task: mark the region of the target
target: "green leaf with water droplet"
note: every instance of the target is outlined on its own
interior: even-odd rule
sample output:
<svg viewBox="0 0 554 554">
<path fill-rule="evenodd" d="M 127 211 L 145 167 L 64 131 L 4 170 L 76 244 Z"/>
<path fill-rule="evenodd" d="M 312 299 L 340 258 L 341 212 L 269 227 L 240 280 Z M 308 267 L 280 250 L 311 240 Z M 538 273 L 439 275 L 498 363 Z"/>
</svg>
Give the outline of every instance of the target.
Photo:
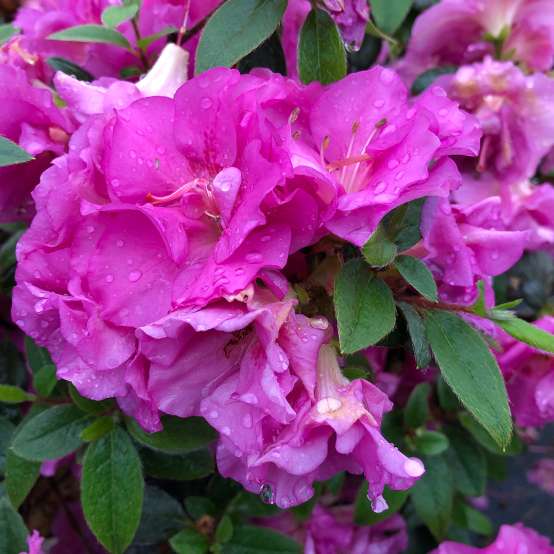
<svg viewBox="0 0 554 554">
<path fill-rule="evenodd" d="M 24 163 L 33 160 L 34 158 L 12 141 L 0 135 L 0 167 L 2 167 Z"/>
</svg>

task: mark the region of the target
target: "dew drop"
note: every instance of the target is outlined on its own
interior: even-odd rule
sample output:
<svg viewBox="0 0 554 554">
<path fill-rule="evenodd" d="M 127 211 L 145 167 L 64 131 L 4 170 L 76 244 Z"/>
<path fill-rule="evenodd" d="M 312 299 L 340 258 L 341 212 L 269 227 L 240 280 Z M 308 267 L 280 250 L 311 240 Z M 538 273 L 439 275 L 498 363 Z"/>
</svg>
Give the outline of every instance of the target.
<svg viewBox="0 0 554 554">
<path fill-rule="evenodd" d="M 321 317 L 315 317 L 310 319 L 310 326 L 313 328 L 324 330 L 328 328 L 329 324 L 327 320 L 325 318 Z"/>
<path fill-rule="evenodd" d="M 393 81 L 394 77 L 394 72 L 389 69 L 383 69 L 381 72 L 380 76 L 380 80 L 385 84 L 389 84 Z"/>
<path fill-rule="evenodd" d="M 438 113 L 440 117 L 445 117 L 447 116 L 449 112 L 446 108 L 441 108 Z"/>
<path fill-rule="evenodd" d="M 223 427 L 221 432 L 222 432 L 223 435 L 228 436 L 231 434 L 231 429 L 229 427 L 225 426 L 226 427 Z"/>
<path fill-rule="evenodd" d="M 108 283 L 112 283 L 114 280 L 114 276 L 112 274 L 108 274 L 107 276 L 106 274 L 105 281 Z"/>
<path fill-rule="evenodd" d="M 252 418 L 253 417 L 249 414 L 245 414 L 242 419 L 242 423 L 245 428 L 249 429 L 251 428 L 253 423 Z"/>
<path fill-rule="evenodd" d="M 207 97 L 203 97 L 205 98 L 202 98 L 200 104 L 202 109 L 207 110 L 208 110 L 212 107 L 213 103 L 211 99 Z"/>
<path fill-rule="evenodd" d="M 116 242 L 116 246 L 120 248 L 124 246 L 124 241 L 122 240 L 117 240 Z"/>
<path fill-rule="evenodd" d="M 130 282 L 137 282 L 142 276 L 142 272 L 137 270 L 138 271 L 133 271 L 129 273 L 128 278 Z"/>
<path fill-rule="evenodd" d="M 274 493 L 272 487 L 268 484 L 263 484 L 260 489 L 259 496 L 261 500 L 264 504 L 273 504 L 275 500 L 274 499 Z"/>
<path fill-rule="evenodd" d="M 394 159 L 389 160 L 387 164 L 387 167 L 392 170 L 398 167 L 399 163 L 396 159 L 392 158 Z"/>
<path fill-rule="evenodd" d="M 499 254 L 496 250 L 491 253 L 491 259 L 493 260 L 497 260 L 499 258 Z"/>
<path fill-rule="evenodd" d="M 257 252 L 253 252 L 246 255 L 246 261 L 250 263 L 257 263 L 261 262 L 263 258 L 261 254 Z"/>
<path fill-rule="evenodd" d="M 378 99 L 374 101 L 373 104 L 375 108 L 381 108 L 385 105 L 385 101 L 382 99 Z"/>
</svg>

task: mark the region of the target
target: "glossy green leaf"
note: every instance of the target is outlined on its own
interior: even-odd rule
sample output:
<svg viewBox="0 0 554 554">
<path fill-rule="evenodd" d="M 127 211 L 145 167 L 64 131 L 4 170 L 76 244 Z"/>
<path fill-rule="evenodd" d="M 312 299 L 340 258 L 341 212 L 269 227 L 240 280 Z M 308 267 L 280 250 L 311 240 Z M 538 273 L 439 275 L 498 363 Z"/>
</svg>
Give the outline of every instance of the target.
<svg viewBox="0 0 554 554">
<path fill-rule="evenodd" d="M 388 509 L 378 513 L 373 511 L 371 504 L 367 496 L 368 488 L 367 483 L 363 483 L 360 487 L 357 494 L 355 505 L 354 520 L 357 525 L 372 525 L 385 520 L 396 513 L 401 509 L 408 497 L 409 491 L 405 490 L 397 491 L 385 487 L 383 495 L 388 505 Z"/>
<path fill-rule="evenodd" d="M 224 515 L 220 521 L 216 529 L 215 534 L 215 539 L 217 543 L 226 543 L 230 541 L 233 535 L 233 524 L 231 519 L 228 515 Z"/>
<path fill-rule="evenodd" d="M 0 135 L 0 167 L 8 166 L 27 162 L 34 159 L 34 158 L 12 141 Z"/>
<path fill-rule="evenodd" d="M 460 501 L 455 503 L 453 513 L 453 521 L 455 524 L 472 532 L 487 536 L 492 535 L 494 531 L 494 526 L 488 517 L 481 512 L 463 502 Z"/>
<path fill-rule="evenodd" d="M 404 411 L 404 423 L 405 427 L 413 429 L 420 427 L 425 424 L 429 416 L 429 407 L 428 403 L 431 390 L 429 383 L 419 383 L 413 390 L 409 398 Z"/>
<path fill-rule="evenodd" d="M 140 522 L 139 527 L 133 541 L 133 545 L 147 545 L 151 546 L 159 544 L 166 541 L 181 529 L 186 518 L 185 512 L 182 505 L 178 500 L 161 488 L 151 485 L 146 485 L 144 493 L 143 509 Z"/>
<path fill-rule="evenodd" d="M 25 336 L 24 342 L 25 346 L 25 352 L 28 364 L 34 374 L 36 373 L 46 365 L 52 365 L 53 362 L 47 350 L 37 345 L 31 337 Z"/>
<path fill-rule="evenodd" d="M 201 36 L 196 55 L 195 72 L 199 74 L 211 68 L 220 66 L 231 67 L 256 48 L 275 31 L 284 13 L 287 4 L 287 0 L 228 0 L 217 9 L 207 22 Z"/>
<path fill-rule="evenodd" d="M 222 554 L 301 554 L 301 548 L 297 542 L 282 534 L 264 527 L 258 527 L 250 525 L 246 525 L 235 529 L 231 540 L 222 547 Z"/>
<path fill-rule="evenodd" d="M 70 384 L 69 387 L 69 394 L 76 407 L 77 407 L 84 412 L 93 415 L 99 415 L 105 413 L 113 404 L 113 400 L 94 401 L 84 397 L 79 394 L 74 385 Z"/>
<path fill-rule="evenodd" d="M 26 422 L 18 432 L 13 442 L 12 447 L 15 453 L 19 456 L 32 461 L 42 461 L 60 458 L 76 450 L 82 443 L 80 436 L 82 430 L 91 423 L 90 417 L 71 405 L 60 405 L 48 409 Z"/>
<path fill-rule="evenodd" d="M 104 43 L 119 46 L 126 49 L 130 49 L 131 45 L 125 36 L 116 30 L 105 27 L 101 25 L 91 24 L 85 24 L 72 27 L 53 33 L 46 38 L 50 40 L 93 43 Z"/>
<path fill-rule="evenodd" d="M 410 256 L 402 255 L 397 257 L 394 263 L 396 268 L 402 276 L 416 291 L 429 300 L 433 302 L 438 302 L 438 293 L 436 284 L 432 274 L 425 264 L 417 258 Z"/>
<path fill-rule="evenodd" d="M 140 48 L 145 49 L 160 38 L 179 32 L 177 28 L 172 26 L 169 26 L 156 33 L 147 36 L 142 38 L 137 41 L 137 46 Z"/>
<path fill-rule="evenodd" d="M 18 554 L 27 551 L 27 545 L 26 540 L 28 531 L 21 517 L 10 504 L 7 498 L 0 498 L 0 554 Z"/>
<path fill-rule="evenodd" d="M 406 321 L 411 342 L 413 352 L 417 367 L 421 369 L 426 368 L 431 364 L 432 358 L 429 343 L 426 336 L 424 323 L 422 318 L 413 306 L 404 302 L 398 302 L 397 304 L 403 315 Z"/>
<path fill-rule="evenodd" d="M 411 490 L 411 498 L 416 512 L 439 542 L 444 538 L 450 524 L 452 513 L 454 490 L 452 484 L 450 469 L 448 464 L 443 456 L 432 456 L 424 459 L 426 471 L 423 476 L 419 479 Z"/>
<path fill-rule="evenodd" d="M 47 364 L 36 372 L 33 378 L 33 384 L 34 388 L 39 395 L 43 397 L 49 397 L 55 389 L 57 383 L 56 368 L 53 364 Z"/>
<path fill-rule="evenodd" d="M 396 243 L 399 252 L 405 251 L 417 243 L 421 239 L 420 224 L 422 207 L 426 198 L 421 198 L 402 205 L 396 208 L 387 214 L 380 223 L 386 231 L 388 237 Z"/>
<path fill-rule="evenodd" d="M 516 455 L 522 452 L 523 448 L 523 444 L 515 432 L 513 433 L 509 444 L 505 447 L 500 447 L 487 430 L 470 414 L 466 412 L 460 412 L 458 417 L 463 427 L 472 435 L 475 440 L 489 452 L 494 454 L 506 456 Z"/>
<path fill-rule="evenodd" d="M 381 279 L 377 278 L 365 263 L 359 258 L 348 262 L 343 266 L 336 280 L 334 296 L 341 349 L 344 353 L 352 353 L 374 344 L 391 332 L 394 327 L 396 318 L 396 312 L 392 293 L 387 285 Z"/>
<path fill-rule="evenodd" d="M 7 450 L 10 443 L 14 434 L 15 426 L 8 418 L 0 416 L 0 478 L 4 475 L 5 471 L 6 460 Z"/>
<path fill-rule="evenodd" d="M 139 8 L 139 4 L 128 4 L 126 5 L 117 5 L 109 6 L 102 11 L 101 18 L 103 24 L 108 27 L 114 28 L 126 21 L 130 20 L 137 15 Z"/>
<path fill-rule="evenodd" d="M 390 240 L 383 226 L 379 225 L 362 248 L 362 253 L 365 259 L 371 266 L 380 268 L 388 265 L 394 261 L 398 251 L 396 244 Z"/>
<path fill-rule="evenodd" d="M 417 450 L 421 455 L 432 456 L 438 455 L 443 453 L 449 448 L 449 441 L 447 436 L 440 432 L 427 430 L 423 430 L 415 435 L 414 442 Z"/>
<path fill-rule="evenodd" d="M 540 328 L 516 317 L 511 317 L 508 319 L 495 319 L 496 324 L 513 337 L 522 342 L 549 353 L 554 353 L 554 336 Z"/>
<path fill-rule="evenodd" d="M 485 428 L 502 448 L 509 444 L 512 436 L 512 423 L 505 384 L 497 363 L 480 334 L 467 323 L 455 314 L 445 311 L 433 310 L 427 312 L 425 316 L 426 333 L 434 355 L 444 379 L 463 404 Z"/>
<path fill-rule="evenodd" d="M 456 489 L 466 496 L 480 496 L 484 494 L 486 485 L 487 471 L 486 459 L 482 449 L 469 433 L 458 427 L 450 426 L 446 428 L 446 433 L 449 439 L 450 447 L 446 455 L 453 477 L 453 482 Z"/>
<path fill-rule="evenodd" d="M 166 416 L 162 418 L 163 430 L 156 433 L 147 433 L 138 425 L 134 419 L 127 419 L 127 425 L 128 429 L 134 439 L 140 443 L 150 448 L 171 454 L 176 454 L 189 452 L 200 448 L 212 442 L 217 436 L 216 432 L 203 418 L 197 417 L 191 417 L 185 419 L 173 416 Z"/>
<path fill-rule="evenodd" d="M 94 80 L 94 76 L 88 72 L 88 71 L 74 63 L 61 57 L 51 57 L 47 59 L 47 64 L 56 71 L 60 71 L 66 74 L 74 77 L 79 80 L 87 82 Z"/>
<path fill-rule="evenodd" d="M 40 474 L 41 462 L 37 462 L 26 460 L 18 456 L 9 448 L 6 454 L 6 478 L 5 482 L 7 494 L 13 506 L 17 509 L 21 505 L 35 484 Z"/>
<path fill-rule="evenodd" d="M 19 387 L 11 385 L 4 385 L 0 384 L 0 403 L 17 404 L 29 401 L 32 401 L 35 397 L 25 391 Z"/>
<path fill-rule="evenodd" d="M 99 439 L 108 433 L 113 429 L 114 425 L 114 420 L 112 416 L 103 416 L 98 418 L 82 431 L 80 437 L 85 442 L 91 442 Z"/>
<path fill-rule="evenodd" d="M 371 10 L 371 14 L 380 29 L 389 35 L 395 33 L 402 23 L 410 10 L 413 0 L 370 0 Z"/>
<path fill-rule="evenodd" d="M 316 81 L 326 84 L 338 81 L 346 75 L 347 66 L 345 49 L 338 29 L 334 21 L 326 11 L 318 8 L 313 8 L 301 28 L 298 50 L 298 67 L 301 80 L 306 84 Z"/>
<path fill-rule="evenodd" d="M 208 552 L 209 544 L 207 538 L 194 529 L 189 528 L 181 531 L 170 539 L 170 545 L 177 554 L 205 554 Z"/>
<path fill-rule="evenodd" d="M 450 412 L 458 411 L 462 406 L 458 398 L 452 391 L 448 385 L 442 377 L 443 376 L 439 376 L 436 383 L 437 389 L 437 395 L 440 407 L 445 411 Z"/>
<path fill-rule="evenodd" d="M 88 525 L 102 545 L 113 554 L 122 554 L 130 544 L 138 528 L 141 516 L 144 492 L 144 484 L 139 456 L 128 435 L 122 428 L 116 427 L 107 435 L 90 445 L 84 457 L 81 486 L 81 499 L 84 515 Z"/>
</svg>

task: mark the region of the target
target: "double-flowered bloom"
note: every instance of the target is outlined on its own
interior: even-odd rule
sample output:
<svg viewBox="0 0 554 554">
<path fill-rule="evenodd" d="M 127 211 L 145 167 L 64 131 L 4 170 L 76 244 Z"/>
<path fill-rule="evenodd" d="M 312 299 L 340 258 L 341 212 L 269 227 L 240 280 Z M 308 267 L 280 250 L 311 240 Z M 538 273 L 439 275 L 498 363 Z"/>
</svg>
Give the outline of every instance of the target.
<svg viewBox="0 0 554 554">
<path fill-rule="evenodd" d="M 340 360 L 331 344 L 333 322 L 296 313 L 297 301 L 288 280 L 288 260 L 329 234 L 362 245 L 385 214 L 400 204 L 426 195 L 445 199 L 461 180 L 449 154 L 475 155 L 480 133 L 474 118 L 460 110 L 438 86 L 411 103 L 400 80 L 391 70 L 378 67 L 327 87 L 302 85 L 265 71 L 246 76 L 229 69 L 215 69 L 187 82 L 173 94 L 179 82 L 145 78 L 136 85 L 105 80 L 86 85 L 66 76 L 56 75 L 57 89 L 73 119 L 83 123 L 72 137 L 66 154 L 56 159 L 33 193 L 38 214 L 18 247 L 18 285 L 14 291 L 13 318 L 25 332 L 50 349 L 61 378 L 71 381 L 83 395 L 96 399 L 113 397 L 150 432 L 160 429 L 160 412 L 181 416 L 202 415 L 221 433 L 217 451 L 220 472 L 240 480 L 250 491 L 267 493 L 282 508 L 305 501 L 313 494 L 312 483 L 344 469 L 365 474 L 375 509 L 384 510 L 383 487 L 408 488 L 424 472 L 420 460 L 407 458 L 383 438 L 378 428 L 391 403 L 377 387 L 361 379 L 349 382 L 340 374 Z"/>
</svg>

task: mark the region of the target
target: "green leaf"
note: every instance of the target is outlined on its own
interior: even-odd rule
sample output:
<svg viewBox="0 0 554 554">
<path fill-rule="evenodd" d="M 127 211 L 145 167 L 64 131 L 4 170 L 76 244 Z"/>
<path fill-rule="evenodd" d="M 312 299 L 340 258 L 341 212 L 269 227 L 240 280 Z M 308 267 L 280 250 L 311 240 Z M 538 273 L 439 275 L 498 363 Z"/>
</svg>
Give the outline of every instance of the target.
<svg viewBox="0 0 554 554">
<path fill-rule="evenodd" d="M 81 500 L 85 518 L 90 528 L 101 544 L 113 554 L 122 554 L 130 544 L 138 528 L 141 516 L 144 492 L 144 484 L 139 456 L 127 433 L 119 427 L 115 427 L 110 433 L 89 446 L 84 457 L 81 486 Z"/>
<path fill-rule="evenodd" d="M 26 355 L 28 364 L 34 374 L 36 373 L 46 365 L 53 365 L 53 362 L 47 350 L 37 345 L 30 336 L 25 336 L 24 342 Z"/>
<path fill-rule="evenodd" d="M 413 353 L 416 361 L 416 366 L 421 369 L 426 368 L 431 364 L 432 358 L 429 343 L 425 334 L 425 326 L 422 318 L 412 305 L 402 302 L 397 303 L 406 321 L 411 341 Z"/>
<path fill-rule="evenodd" d="M 418 428 L 425 424 L 429 416 L 429 408 L 428 403 L 431 390 L 429 383 L 419 383 L 413 390 L 409 398 L 404 411 L 404 423 L 405 427 L 412 429 Z"/>
<path fill-rule="evenodd" d="M 133 541 L 133 545 L 148 545 L 152 546 L 166 541 L 180 529 L 182 528 L 186 517 L 183 507 L 179 501 L 162 489 L 151 485 L 146 485 L 144 493 L 143 509 L 139 527 Z"/>
<path fill-rule="evenodd" d="M 405 280 L 419 293 L 430 301 L 434 302 L 438 302 L 438 295 L 437 286 L 431 273 L 424 262 L 414 257 L 405 255 L 397 256 L 394 264 L 396 268 Z"/>
<path fill-rule="evenodd" d="M 362 253 L 365 259 L 371 266 L 380 268 L 388 265 L 393 262 L 397 254 L 398 248 L 394 242 L 390 240 L 383 226 L 380 224 L 362 248 Z"/>
<path fill-rule="evenodd" d="M 327 12 L 318 8 L 311 10 L 301 29 L 298 48 L 298 65 L 301 81 L 306 84 L 316 81 L 326 84 L 338 81 L 346 75 L 347 67 L 345 49 L 338 29 L 334 21 Z"/>
<path fill-rule="evenodd" d="M 370 0 L 371 9 L 371 13 L 377 24 L 380 29 L 389 35 L 395 33 L 406 17 L 412 6 L 413 0 Z"/>
<path fill-rule="evenodd" d="M 69 387 L 69 394 L 76 407 L 77 407 L 84 412 L 93 415 L 99 415 L 107 411 L 113 404 L 113 400 L 94 401 L 80 395 L 74 385 L 70 384 Z"/>
<path fill-rule="evenodd" d="M 278 507 L 274 505 L 265 503 L 260 499 L 259 495 L 252 494 L 242 490 L 231 502 L 227 511 L 232 514 L 246 519 L 254 517 L 258 518 L 271 517 L 276 516 L 280 511 Z M 191 512 L 187 505 L 189 513 Z"/>
<path fill-rule="evenodd" d="M 42 461 L 60 458 L 76 450 L 81 445 L 80 432 L 91 423 L 91 418 L 72 405 L 60 405 L 46 410 L 26 422 L 18 432 L 13 442 L 12 447 L 15 453 L 19 456 L 32 461 Z"/>
<path fill-rule="evenodd" d="M 443 456 L 432 456 L 424 460 L 426 471 L 411 490 L 411 498 L 417 514 L 439 542 L 444 538 L 450 524 L 453 504 L 453 489 L 449 465 Z"/>
<path fill-rule="evenodd" d="M 480 334 L 462 319 L 451 312 L 433 310 L 427 312 L 425 316 L 426 333 L 434 355 L 444 379 L 463 404 L 476 418 L 503 449 L 510 443 L 512 433 L 512 423 L 505 384 L 497 363 Z"/>
<path fill-rule="evenodd" d="M 457 525 L 463 528 L 479 534 L 489 536 L 495 531 L 492 523 L 488 517 L 474 508 L 462 502 L 456 502 L 454 506 L 453 515 L 453 522 Z"/>
<path fill-rule="evenodd" d="M 95 441 L 101 438 L 111 431 L 114 426 L 114 422 L 113 417 L 109 416 L 103 416 L 98 418 L 82 431 L 80 437 L 85 442 L 90 442 Z"/>
<path fill-rule="evenodd" d="M 416 434 L 414 441 L 417 451 L 423 455 L 432 456 L 438 455 L 443 453 L 449 448 L 449 441 L 447 436 L 440 432 L 424 430 Z"/>
<path fill-rule="evenodd" d="M 11 24 L 0 24 L 0 45 L 6 42 L 11 38 L 21 32 Z"/>
<path fill-rule="evenodd" d="M 27 545 L 26 540 L 28 533 L 22 518 L 9 503 L 8 498 L 4 497 L 0 499 L 0 554 L 18 554 L 27 550 Z"/>
<path fill-rule="evenodd" d="M 100 25 L 92 24 L 73 26 L 54 33 L 48 36 L 47 39 L 52 40 L 61 41 L 101 43 L 112 44 L 129 50 L 132 46 L 124 35 L 117 31 Z"/>
<path fill-rule="evenodd" d="M 352 353 L 374 344 L 391 332 L 394 327 L 396 318 L 395 306 L 391 290 L 381 279 L 377 278 L 367 265 L 360 258 L 348 262 L 343 266 L 336 280 L 334 296 L 341 349 L 343 353 Z"/>
<path fill-rule="evenodd" d="M 216 529 L 215 534 L 215 540 L 219 543 L 225 543 L 229 542 L 233 535 L 233 524 L 231 519 L 228 515 L 224 515 L 220 521 Z"/>
<path fill-rule="evenodd" d="M 35 373 L 33 380 L 33 385 L 38 394 L 44 397 L 49 397 L 52 393 L 57 384 L 56 367 L 52 364 L 47 364 Z"/>
<path fill-rule="evenodd" d="M 14 266 L 16 262 L 16 257 L 15 252 L 17 244 L 22 235 L 25 230 L 18 230 L 4 241 L 0 248 L 0 271 L 4 272 L 8 270 Z"/>
<path fill-rule="evenodd" d="M 140 48 L 145 49 L 149 46 L 154 42 L 161 38 L 178 32 L 177 27 L 169 26 L 156 33 L 142 38 L 137 41 L 137 46 Z"/>
<path fill-rule="evenodd" d="M 47 59 L 48 66 L 49 65 L 56 71 L 60 71 L 66 74 L 74 77 L 79 80 L 87 82 L 94 80 L 94 76 L 88 72 L 88 71 L 74 63 L 61 57 L 51 57 Z"/>
<path fill-rule="evenodd" d="M 505 331 L 513 337 L 520 341 L 546 352 L 554 353 L 554 336 L 540 328 L 516 317 L 504 320 L 495 319 L 495 323 L 501 327 Z"/>
<path fill-rule="evenodd" d="M 287 4 L 287 0 L 228 0 L 215 11 L 206 24 L 199 43 L 196 56 L 195 73 L 199 74 L 211 68 L 220 66 L 231 67 L 256 48 L 275 31 L 284 13 Z"/>
<path fill-rule="evenodd" d="M 110 6 L 104 9 L 101 15 L 101 20 L 104 25 L 108 27 L 114 28 L 124 22 L 133 19 L 138 12 L 139 8 L 139 4 L 126 4 L 128 5 L 114 6 Z"/>
<path fill-rule="evenodd" d="M 27 162 L 34 159 L 34 158 L 12 141 L 0 135 L 0 167 L 8 166 Z"/>
<path fill-rule="evenodd" d="M 485 493 L 487 474 L 487 466 L 485 456 L 481 448 L 467 432 L 460 428 L 451 426 L 445 429 L 450 443 L 450 447 L 446 454 L 446 458 L 450 467 L 455 488 L 464 495 L 469 496 L 481 496 Z"/>
<path fill-rule="evenodd" d="M 33 395 L 29 394 L 25 391 L 19 387 L 11 385 L 4 385 L 0 384 L 0 403 L 17 404 L 25 402 L 34 400 L 35 398 Z"/>
<path fill-rule="evenodd" d="M 15 428 L 14 424 L 10 420 L 5 417 L 0 417 L 0 478 L 4 475 L 5 471 L 5 467 L 7 451 L 9 445 L 11 441 L 14 434 Z"/>
<path fill-rule="evenodd" d="M 146 474 L 159 479 L 182 481 L 192 480 L 204 478 L 214 472 L 214 465 L 212 453 L 207 449 L 201 449 L 185 454 L 173 455 L 167 454 L 146 448 L 140 449 L 140 455 L 144 468 Z"/>
<path fill-rule="evenodd" d="M 426 198 L 421 198 L 399 206 L 386 215 L 381 222 L 389 238 L 394 241 L 398 248 L 399 252 L 405 251 L 415 245 L 421 238 L 420 225 L 421 211 Z"/>
<path fill-rule="evenodd" d="M 513 434 L 509 443 L 506 447 L 499 447 L 497 443 L 486 429 L 481 425 L 476 420 L 472 415 L 466 412 L 460 412 L 458 417 L 464 428 L 471 433 L 475 440 L 489 452 L 495 454 L 507 456 L 520 454 L 523 449 L 523 445 L 521 441 L 515 433 Z"/>
<path fill-rule="evenodd" d="M 354 521 L 358 525 L 373 525 L 388 518 L 396 513 L 401 509 L 408 497 L 409 491 L 407 490 L 396 491 L 385 487 L 383 495 L 388 505 L 388 509 L 379 513 L 374 512 L 367 496 L 368 486 L 366 482 L 363 482 L 358 491 L 355 503 Z"/>
<path fill-rule="evenodd" d="M 455 73 L 457 70 L 457 66 L 444 66 L 431 69 L 424 72 L 417 77 L 412 85 L 411 90 L 411 94 L 415 96 L 419 94 L 429 87 L 439 77 L 443 75 Z"/>
<path fill-rule="evenodd" d="M 132 437 L 140 443 L 150 448 L 171 454 L 177 454 L 189 452 L 200 448 L 212 442 L 217 436 L 215 431 L 203 418 L 197 417 L 191 417 L 185 419 L 173 416 L 166 416 L 162 418 L 163 430 L 156 433 L 148 433 L 143 430 L 134 419 L 127 419 L 127 427 Z"/>
<path fill-rule="evenodd" d="M 458 398 L 452 391 L 443 378 L 440 375 L 437 381 L 437 394 L 439 402 L 440 407 L 445 411 L 450 412 L 458 411 L 462 406 Z"/>
<path fill-rule="evenodd" d="M 21 505 L 31 490 L 38 479 L 40 474 L 41 463 L 26 460 L 16 455 L 12 449 L 8 449 L 6 456 L 6 479 L 5 481 L 7 494 L 13 506 L 17 509 Z"/>
<path fill-rule="evenodd" d="M 185 500 L 184 504 L 187 512 L 193 520 L 197 520 L 206 515 L 214 516 L 217 512 L 215 504 L 209 498 L 200 496 L 188 496 Z"/>
<path fill-rule="evenodd" d="M 222 554 L 301 554 L 301 547 L 297 542 L 282 534 L 267 528 L 245 525 L 236 529 L 233 535 L 232 540 L 224 545 L 222 549 Z"/>
<path fill-rule="evenodd" d="M 207 554 L 209 545 L 207 538 L 194 529 L 184 529 L 170 539 L 170 545 L 177 554 Z"/>
</svg>

